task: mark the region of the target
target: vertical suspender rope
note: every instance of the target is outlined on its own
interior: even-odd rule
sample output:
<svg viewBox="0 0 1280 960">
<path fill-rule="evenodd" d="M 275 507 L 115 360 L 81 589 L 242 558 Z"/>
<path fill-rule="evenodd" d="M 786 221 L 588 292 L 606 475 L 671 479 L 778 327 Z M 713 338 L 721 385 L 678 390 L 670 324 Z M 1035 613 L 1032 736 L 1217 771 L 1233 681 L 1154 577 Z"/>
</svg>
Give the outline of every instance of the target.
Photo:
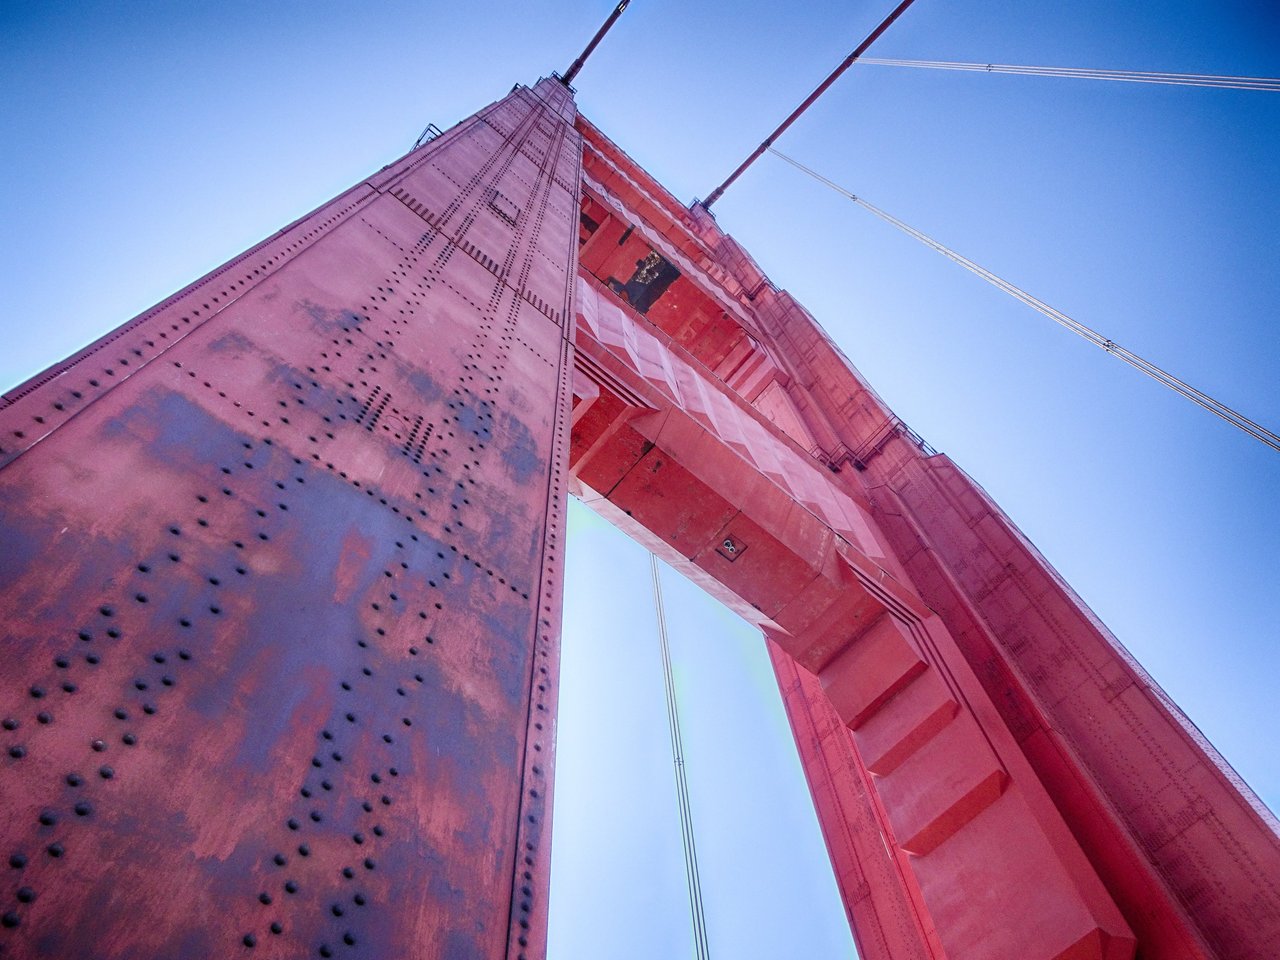
<svg viewBox="0 0 1280 960">
<path fill-rule="evenodd" d="M 650 554 L 652 585 L 659 636 L 669 728 L 672 749 L 688 889 L 690 902 L 696 960 L 709 960 L 709 948 L 694 838 L 688 787 L 686 778 L 679 718 L 657 559 L 655 555 Z"/>
</svg>

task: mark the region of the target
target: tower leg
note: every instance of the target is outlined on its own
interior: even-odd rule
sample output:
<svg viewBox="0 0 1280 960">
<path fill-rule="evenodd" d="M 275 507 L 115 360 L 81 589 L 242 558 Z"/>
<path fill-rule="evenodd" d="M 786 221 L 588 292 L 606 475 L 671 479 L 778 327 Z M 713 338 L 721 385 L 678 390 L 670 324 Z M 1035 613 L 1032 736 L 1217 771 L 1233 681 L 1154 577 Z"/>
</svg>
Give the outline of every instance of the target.
<svg viewBox="0 0 1280 960">
<path fill-rule="evenodd" d="M 7 397 L 0 411 L 0 750 L 1 956 L 137 958 L 337 955 L 358 944 L 361 956 L 515 958 L 544 950 L 569 373 L 580 147 L 568 91 L 551 81 L 510 95 Z"/>
</svg>

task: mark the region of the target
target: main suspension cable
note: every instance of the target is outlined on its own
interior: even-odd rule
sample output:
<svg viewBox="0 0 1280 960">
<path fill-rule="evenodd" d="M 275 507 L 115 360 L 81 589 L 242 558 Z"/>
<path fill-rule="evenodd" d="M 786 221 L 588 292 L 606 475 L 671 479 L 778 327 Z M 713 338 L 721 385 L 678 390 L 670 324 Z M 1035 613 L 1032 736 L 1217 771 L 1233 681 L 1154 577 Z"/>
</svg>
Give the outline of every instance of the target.
<svg viewBox="0 0 1280 960">
<path fill-rule="evenodd" d="M 715 188 L 707 198 L 699 204 L 709 212 L 711 207 L 736 180 L 751 165 L 855 62 L 860 59 L 867 49 L 895 22 L 915 0 L 901 0 L 898 4 L 846 58 L 818 85 L 800 105 L 791 112 L 719 186 Z"/>
<path fill-rule="evenodd" d="M 1068 316 L 967 258 L 926 235 L 789 156 L 770 146 L 773 154 L 907 234 L 1076 334 L 1275 450 L 1280 451 L 1280 436 L 1145 359 L 1135 354 L 1082 323 Z"/>
<path fill-rule="evenodd" d="M 1221 75 L 1039 66 L 879 58 L 862 57 L 859 62 L 864 64 L 960 71 L 1060 77 L 1229 89 L 1280 92 L 1280 78 L 1225 76 Z"/>
<path fill-rule="evenodd" d="M 678 708 L 656 555 L 650 553 L 652 586 L 659 634 L 669 732 L 671 741 L 688 890 L 691 910 L 696 960 L 710 960 L 709 947 L 694 837 L 691 808 L 684 761 Z"/>
</svg>

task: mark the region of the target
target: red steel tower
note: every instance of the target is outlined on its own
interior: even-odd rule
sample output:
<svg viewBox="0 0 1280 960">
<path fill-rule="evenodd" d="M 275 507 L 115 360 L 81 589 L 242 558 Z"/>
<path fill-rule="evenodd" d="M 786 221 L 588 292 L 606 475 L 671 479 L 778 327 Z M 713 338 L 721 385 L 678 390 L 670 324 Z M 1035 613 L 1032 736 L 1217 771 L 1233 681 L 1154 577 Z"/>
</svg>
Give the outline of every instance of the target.
<svg viewBox="0 0 1280 960">
<path fill-rule="evenodd" d="M 5 669 L 0 673 L 0 957 L 248 957 L 531 958 L 544 956 L 565 504 L 570 491 L 760 627 L 767 639 L 859 950 L 866 960 L 1268 959 L 1280 937 L 1280 843 L 1273 818 L 982 490 L 896 418 L 806 312 L 700 206 L 685 207 L 576 110 L 569 87 L 549 78 L 489 106 L 0 400 L 0 606 Z"/>
</svg>

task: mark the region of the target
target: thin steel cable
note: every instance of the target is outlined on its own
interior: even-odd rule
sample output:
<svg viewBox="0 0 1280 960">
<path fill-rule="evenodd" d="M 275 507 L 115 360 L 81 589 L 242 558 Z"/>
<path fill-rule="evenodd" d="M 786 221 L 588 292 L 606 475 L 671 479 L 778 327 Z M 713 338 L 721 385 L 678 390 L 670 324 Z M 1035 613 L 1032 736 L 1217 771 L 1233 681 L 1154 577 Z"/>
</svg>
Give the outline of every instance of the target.
<svg viewBox="0 0 1280 960">
<path fill-rule="evenodd" d="M 863 199 L 796 160 L 771 147 L 770 152 L 890 224 L 1066 328 L 1275 450 L 1280 451 L 1280 436 L 1212 397 L 1193 387 L 1149 361 L 1135 354 L 1082 323 L 1061 312 Z"/>
<path fill-rule="evenodd" d="M 698 960 L 709 960 L 710 956 L 692 820 L 692 815 L 684 760 L 678 708 L 656 555 L 650 554 L 652 585 L 659 636 L 669 728 L 675 773 L 682 839 L 694 937 L 695 955 Z"/>
<path fill-rule="evenodd" d="M 1229 89 L 1280 92 L 1280 78 L 1224 76 L 1220 75 L 1084 68 L 1054 67 L 1019 65 L 862 57 L 858 62 L 865 64 L 960 71 L 1060 77 Z"/>
</svg>

